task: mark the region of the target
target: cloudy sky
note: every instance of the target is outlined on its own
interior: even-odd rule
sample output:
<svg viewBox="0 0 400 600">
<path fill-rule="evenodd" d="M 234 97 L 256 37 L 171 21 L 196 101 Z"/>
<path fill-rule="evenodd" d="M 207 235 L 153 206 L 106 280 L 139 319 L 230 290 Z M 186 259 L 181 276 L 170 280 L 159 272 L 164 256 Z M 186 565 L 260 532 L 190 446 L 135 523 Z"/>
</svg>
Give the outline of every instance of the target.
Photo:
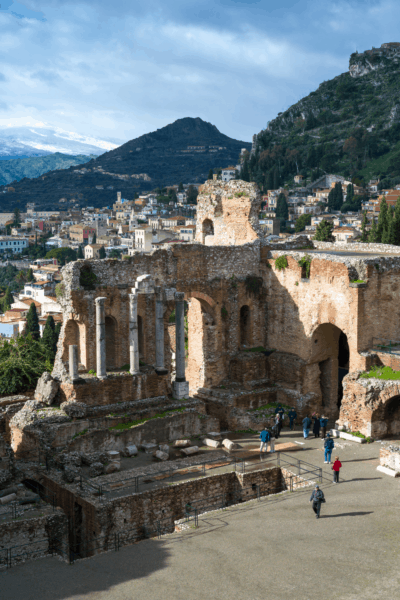
<svg viewBox="0 0 400 600">
<path fill-rule="evenodd" d="M 0 11 L 0 125 L 23 125 L 27 120 L 44 122 L 66 130 L 103 139 L 129 140 L 185 116 L 200 117 L 214 124 L 224 133 L 237 139 L 248 140 L 280 112 L 317 87 L 319 83 L 347 70 L 349 56 L 354 50 L 362 51 L 385 42 L 399 41 L 400 7 L 395 0 L 334 1 L 330 0 L 133 0 L 62 0 L 1 0 Z"/>
</svg>

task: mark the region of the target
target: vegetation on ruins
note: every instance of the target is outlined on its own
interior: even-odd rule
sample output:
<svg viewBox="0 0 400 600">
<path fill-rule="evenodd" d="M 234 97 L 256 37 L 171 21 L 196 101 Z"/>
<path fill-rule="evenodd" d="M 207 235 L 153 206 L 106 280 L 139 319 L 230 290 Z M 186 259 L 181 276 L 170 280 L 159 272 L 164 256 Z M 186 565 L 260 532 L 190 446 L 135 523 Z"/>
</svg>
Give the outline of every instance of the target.
<svg viewBox="0 0 400 600">
<path fill-rule="evenodd" d="M 90 264 L 85 264 L 80 268 L 80 273 L 79 282 L 82 287 L 87 290 L 95 290 L 95 284 L 98 283 L 98 278 L 91 268 Z"/>
<path fill-rule="evenodd" d="M 386 380 L 400 380 L 400 371 L 394 371 L 391 367 L 387 366 L 373 366 L 369 371 L 361 374 L 359 378 L 367 379 L 372 378 Z"/>
<path fill-rule="evenodd" d="M 121 431 L 132 428 L 138 425 L 140 425 L 148 421 L 169 416 L 171 413 L 182 412 L 187 409 L 184 406 L 179 408 L 172 408 L 167 411 L 157 414 L 153 416 L 142 419 L 138 419 L 127 423 L 121 423 L 109 428 L 110 431 Z"/>
<path fill-rule="evenodd" d="M 18 338 L 9 340 L 0 340 L 0 394 L 5 395 L 16 394 L 35 387 L 38 379 L 45 371 L 52 371 L 52 359 L 47 347 L 43 344 L 41 340 L 35 340 L 30 334 L 26 336 L 19 336 Z"/>
<path fill-rule="evenodd" d="M 316 233 L 313 240 L 320 241 L 333 242 L 336 240 L 332 234 L 334 228 L 334 224 L 324 219 L 318 225 L 316 229 Z"/>
<path fill-rule="evenodd" d="M 275 259 L 275 268 L 279 271 L 286 269 L 288 266 L 287 256 L 285 255 L 284 255 Z"/>
<path fill-rule="evenodd" d="M 298 262 L 299 266 L 303 269 L 304 267 L 305 274 L 305 278 L 309 278 L 311 262 L 312 262 L 312 257 L 309 255 L 305 255 L 305 256 L 301 258 Z"/>
<path fill-rule="evenodd" d="M 252 275 L 247 275 L 245 281 L 245 286 L 247 293 L 251 296 L 258 297 L 262 294 L 263 282 L 263 278 Z"/>
<path fill-rule="evenodd" d="M 63 297 L 65 294 L 65 285 L 62 281 L 55 286 L 55 291 L 57 299 L 58 298 Z"/>
</svg>

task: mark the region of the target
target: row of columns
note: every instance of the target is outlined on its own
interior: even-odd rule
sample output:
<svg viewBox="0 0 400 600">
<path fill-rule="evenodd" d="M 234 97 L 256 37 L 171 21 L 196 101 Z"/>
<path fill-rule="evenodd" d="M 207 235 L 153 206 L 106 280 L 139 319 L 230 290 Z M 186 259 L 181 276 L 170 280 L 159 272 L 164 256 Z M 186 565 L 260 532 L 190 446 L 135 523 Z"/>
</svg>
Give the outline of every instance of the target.
<svg viewBox="0 0 400 600">
<path fill-rule="evenodd" d="M 152 288 L 149 282 L 149 276 L 141 276 L 129 296 L 129 339 L 130 373 L 137 376 L 140 372 L 139 363 L 138 313 L 138 293 L 155 293 L 155 336 L 156 354 L 155 369 L 158 374 L 164 374 L 168 372 L 164 364 L 164 302 L 165 294 L 161 287 Z M 184 292 L 174 292 L 175 308 L 176 348 L 176 376 L 173 385 L 173 393 L 176 398 L 181 398 L 189 395 L 189 387 L 185 377 L 185 341 L 184 318 Z M 96 314 L 96 373 L 98 378 L 102 379 L 106 378 L 106 350 L 105 307 L 106 297 L 95 298 Z M 69 371 L 70 377 L 74 382 L 79 378 L 78 371 L 78 349 L 76 345 L 69 345 Z"/>
</svg>

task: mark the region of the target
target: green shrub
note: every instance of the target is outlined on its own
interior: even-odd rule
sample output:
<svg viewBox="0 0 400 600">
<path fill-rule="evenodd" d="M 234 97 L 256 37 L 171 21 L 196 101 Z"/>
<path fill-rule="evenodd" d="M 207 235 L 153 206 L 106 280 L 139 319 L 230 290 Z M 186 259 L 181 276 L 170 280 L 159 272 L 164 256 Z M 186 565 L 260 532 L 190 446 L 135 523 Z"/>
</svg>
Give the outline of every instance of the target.
<svg viewBox="0 0 400 600">
<path fill-rule="evenodd" d="M 0 394 L 10 395 L 19 393 L 35 387 L 40 376 L 46 371 L 51 372 L 52 368 L 52 364 L 50 354 L 45 346 L 43 345 L 41 340 L 34 340 L 29 334 L 27 337 L 21 336 L 16 339 L 0 341 Z"/>
<path fill-rule="evenodd" d="M 57 298 L 62 297 L 64 297 L 65 293 L 65 285 L 62 281 L 55 286 L 55 290 L 56 296 Z"/>
<path fill-rule="evenodd" d="M 81 266 L 79 282 L 82 287 L 87 290 L 91 290 L 95 289 L 95 285 L 98 281 L 96 274 L 92 270 L 91 266 L 88 264 Z"/>
<path fill-rule="evenodd" d="M 245 280 L 245 284 L 246 290 L 249 295 L 258 297 L 260 296 L 262 292 L 263 282 L 262 278 L 252 275 L 248 275 Z"/>
<path fill-rule="evenodd" d="M 373 366 L 369 371 L 361 374 L 359 378 L 366 378 L 364 379 L 373 378 L 385 380 L 400 380 L 400 371 L 393 371 L 392 367 L 386 366 Z"/>
<path fill-rule="evenodd" d="M 355 280 L 351 280 L 351 283 L 365 283 L 365 281 L 364 280 L 356 279 Z"/>
<path fill-rule="evenodd" d="M 305 256 L 301 258 L 298 262 L 299 266 L 303 269 L 304 267 L 305 271 L 306 278 L 309 278 L 311 262 L 312 262 L 312 257 L 309 255 L 305 255 Z"/>
<path fill-rule="evenodd" d="M 275 261 L 275 268 L 279 271 L 286 269 L 288 266 L 287 256 L 285 255 L 276 258 Z"/>
</svg>

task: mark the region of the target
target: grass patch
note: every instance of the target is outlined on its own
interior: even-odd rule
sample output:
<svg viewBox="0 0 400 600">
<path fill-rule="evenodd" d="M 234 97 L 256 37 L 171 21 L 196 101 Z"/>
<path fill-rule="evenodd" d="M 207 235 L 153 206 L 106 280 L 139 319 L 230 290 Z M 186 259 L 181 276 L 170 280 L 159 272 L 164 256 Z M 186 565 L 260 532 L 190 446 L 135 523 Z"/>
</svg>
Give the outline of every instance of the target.
<svg viewBox="0 0 400 600">
<path fill-rule="evenodd" d="M 392 367 L 386 366 L 373 366 L 370 371 L 360 374 L 360 378 L 368 379 L 369 378 L 373 378 L 385 380 L 400 380 L 400 371 L 393 371 Z"/>
<path fill-rule="evenodd" d="M 363 280 L 358 279 L 354 280 L 351 280 L 351 283 L 365 283 L 365 281 Z"/>
<path fill-rule="evenodd" d="M 372 437 L 366 436 L 360 432 L 358 431 L 353 432 L 349 431 L 345 432 L 355 437 L 361 438 L 366 440 L 367 443 L 371 443 L 374 441 Z"/>
<path fill-rule="evenodd" d="M 110 431 L 121 431 L 126 430 L 154 419 L 161 418 L 168 416 L 172 413 L 181 412 L 185 411 L 185 407 L 181 408 L 178 408 L 156 414 L 155 416 L 142 419 L 135 420 L 131 422 L 126 423 L 122 423 L 109 428 Z"/>
<path fill-rule="evenodd" d="M 80 432 L 75 434 L 72 438 L 72 440 L 73 440 L 79 436 L 81 436 L 87 433 L 88 431 L 88 429 L 85 429 Z"/>
</svg>

